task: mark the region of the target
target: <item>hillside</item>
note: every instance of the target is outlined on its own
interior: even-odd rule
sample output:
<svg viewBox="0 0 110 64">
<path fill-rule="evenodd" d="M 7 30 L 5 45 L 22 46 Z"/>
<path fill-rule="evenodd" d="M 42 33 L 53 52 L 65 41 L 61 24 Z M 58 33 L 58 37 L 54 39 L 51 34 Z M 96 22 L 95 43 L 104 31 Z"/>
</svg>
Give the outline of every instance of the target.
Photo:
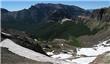
<svg viewBox="0 0 110 64">
<path fill-rule="evenodd" d="M 57 22 L 63 19 L 64 18 L 75 19 L 75 17 L 79 16 L 77 15 L 85 14 L 86 12 L 85 10 L 79 7 L 75 6 L 66 5 L 62 4 L 50 4 L 52 3 L 47 4 L 39 3 L 41 4 L 37 4 L 32 6 L 28 9 L 18 10 L 20 11 L 16 11 L 10 12 L 12 11 L 6 11 L 5 9 L 1 9 L 2 19 L 2 26 L 13 28 L 17 29 L 22 30 L 30 31 L 30 29 L 34 30 L 35 32 L 38 26 L 39 28 L 42 24 L 50 22 Z M 23 28 L 20 28 L 21 26 Z M 20 27 L 18 27 L 19 25 Z M 33 32 L 32 30 L 31 32 Z M 5 11 L 7 12 L 4 12 Z M 5 19 L 6 18 L 8 19 Z"/>
<path fill-rule="evenodd" d="M 68 51 L 64 49 L 62 49 L 59 53 L 54 50 L 53 50 L 49 52 L 50 51 L 45 51 L 48 55 L 49 56 L 44 55 L 43 51 L 42 53 L 39 51 L 42 51 L 42 48 L 38 45 L 35 48 L 33 45 L 34 49 L 31 49 L 30 46 L 34 44 L 34 46 L 36 42 L 37 45 L 39 43 L 37 43 L 38 41 L 33 43 L 32 43 L 33 41 L 32 40 L 34 39 L 32 39 L 27 36 L 25 32 L 18 31 L 20 32 L 13 30 L 14 31 L 10 30 L 6 31 L 5 30 L 1 33 L 2 35 L 2 40 L 0 44 L 1 50 L 2 51 L 1 58 L 3 64 L 16 64 L 18 63 L 23 64 L 21 63 L 25 64 L 29 63 L 36 64 L 34 63 L 39 64 L 45 64 L 43 63 L 48 64 L 87 64 L 92 63 L 94 64 L 94 62 L 99 62 L 100 60 L 103 61 L 99 63 L 103 63 L 108 62 L 109 64 L 109 60 L 106 58 L 109 58 L 109 54 L 105 55 L 104 53 L 110 51 L 110 39 L 104 41 L 100 41 L 99 44 L 96 44 L 92 47 L 83 47 L 79 48 L 79 47 L 74 48 L 74 50 L 72 49 L 65 48 L 69 50 Z M 61 42 L 61 41 L 60 39 L 61 46 L 64 47 L 65 47 L 65 43 Z M 25 38 L 24 39 L 20 39 L 21 36 Z M 27 38 L 27 39 L 24 43 L 23 41 Z M 100 59 L 101 56 L 103 59 Z M 58 40 L 57 38 L 56 43 Z M 16 36 L 16 37 L 13 36 L 17 35 Z M 31 44 L 29 44 L 30 42 Z M 77 51 L 74 51 L 75 50 Z M 101 55 L 102 54 L 104 55 Z"/>
<path fill-rule="evenodd" d="M 33 37 L 40 41 L 47 41 L 52 42 L 52 40 L 57 39 L 64 39 L 66 40 L 66 44 L 70 44 L 69 45 L 81 47 L 82 46 L 90 46 L 96 44 L 98 41 L 103 39 L 104 40 L 109 39 L 110 32 L 109 28 L 110 28 L 110 10 L 109 6 L 108 8 L 103 8 L 94 10 L 91 12 L 88 11 L 76 6 L 73 6 L 61 4 L 45 4 L 42 3 L 31 6 L 29 9 L 25 9 L 17 11 L 10 11 L 3 9 L 1 11 L 2 17 L 1 21 L 2 25 L 2 28 L 10 28 L 23 31 L 31 33 L 35 35 Z"/>
<path fill-rule="evenodd" d="M 110 64 L 110 52 L 105 52 L 107 53 L 104 53 L 98 56 L 97 57 L 94 61 L 89 64 Z"/>
<path fill-rule="evenodd" d="M 90 46 L 96 43 L 101 40 L 103 41 L 104 40 L 110 39 L 110 7 L 107 8 L 103 8 L 94 10 L 92 14 L 90 15 L 90 19 L 86 24 L 90 29 L 91 31 L 95 29 L 98 29 L 94 31 L 98 32 L 92 35 L 87 35 L 81 36 L 79 37 L 80 41 L 84 43 L 85 46 L 85 44 L 89 44 L 89 46 Z"/>
<path fill-rule="evenodd" d="M 43 63 L 47 64 L 51 64 L 53 63 L 45 62 L 36 61 L 29 59 L 28 59 L 13 53 L 6 48 L 1 48 L 1 52 L 2 50 L 1 55 L 1 64 L 28 64 L 26 63 L 31 64 L 45 64 Z M 10 60 L 10 58 L 11 58 L 11 59 Z"/>
<path fill-rule="evenodd" d="M 1 9 L 1 33 L 0 31 L 1 37 L 0 47 L 1 49 L 1 63 L 4 64 L 110 64 L 110 7 L 106 7 L 97 9 L 90 9 L 88 10 L 78 7 L 79 6 L 61 4 L 43 3 L 37 3 L 39 4 L 31 5 L 29 8 L 16 11 L 10 11 L 6 9 L 2 8 Z M 87 3 L 88 4 L 83 3 L 86 5 L 90 6 L 89 4 Z M 99 5 L 101 4 L 95 3 Z M 91 7 L 95 7 L 93 6 L 91 6 Z"/>
</svg>

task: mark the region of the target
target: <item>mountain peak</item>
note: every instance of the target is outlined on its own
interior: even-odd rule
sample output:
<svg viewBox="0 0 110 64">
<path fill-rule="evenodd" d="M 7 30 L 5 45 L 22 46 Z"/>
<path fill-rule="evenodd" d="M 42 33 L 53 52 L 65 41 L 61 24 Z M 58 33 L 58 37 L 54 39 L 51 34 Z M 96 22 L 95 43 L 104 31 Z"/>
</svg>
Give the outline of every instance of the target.
<svg viewBox="0 0 110 64">
<path fill-rule="evenodd" d="M 10 12 L 8 10 L 4 8 L 0 8 L 1 9 L 1 13 L 3 13 Z"/>
</svg>

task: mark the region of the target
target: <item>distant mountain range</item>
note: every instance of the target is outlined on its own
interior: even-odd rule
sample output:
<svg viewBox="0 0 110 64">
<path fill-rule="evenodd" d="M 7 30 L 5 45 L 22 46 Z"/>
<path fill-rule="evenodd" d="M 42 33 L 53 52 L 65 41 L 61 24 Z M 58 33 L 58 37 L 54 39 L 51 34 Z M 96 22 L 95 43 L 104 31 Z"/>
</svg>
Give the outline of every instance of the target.
<svg viewBox="0 0 110 64">
<path fill-rule="evenodd" d="M 56 38 L 66 39 L 67 40 L 72 39 L 74 43 L 75 42 L 79 42 L 81 41 L 84 45 L 86 41 L 86 45 L 89 39 L 93 40 L 89 43 L 89 45 L 93 44 L 93 42 L 97 41 L 104 38 L 109 36 L 110 34 L 110 33 L 108 33 L 110 30 L 109 31 L 110 25 L 110 7 L 106 8 L 98 9 L 92 11 L 88 11 L 76 6 L 73 6 L 61 4 L 54 4 L 48 3 L 50 4 L 37 4 L 32 6 L 28 9 L 18 10 L 20 11 L 14 11 L 12 12 L 2 8 L 1 11 L 1 18 L 2 28 L 11 28 L 23 31 L 29 32 L 35 34 L 35 37 L 39 40 L 52 40 Z M 96 34 L 102 34 L 104 35 L 100 35 L 104 37 L 100 38 L 97 37 L 101 37 Z M 99 38 L 98 39 L 98 40 L 93 39 L 95 38 Z M 89 35 L 88 37 L 85 35 Z"/>
<path fill-rule="evenodd" d="M 8 15 L 12 16 L 15 20 L 17 19 L 18 20 L 19 18 L 19 22 L 22 21 L 28 21 L 29 23 L 30 20 L 34 22 L 41 23 L 42 22 L 46 22 L 50 20 L 56 21 L 60 20 L 64 18 L 75 19 L 73 18 L 79 15 L 86 14 L 87 12 L 87 11 L 81 8 L 76 6 L 72 6 L 60 4 L 37 4 L 33 6 L 32 6 L 28 9 L 24 9 L 19 11 L 13 12 L 8 11 L 4 9 L 1 10 L 3 13 L 8 12 Z M 27 16 L 27 20 L 26 18 Z"/>
<path fill-rule="evenodd" d="M 60 4 L 52 4 L 48 3 L 50 4 L 37 4 L 33 6 L 32 5 L 29 9 L 25 9 L 18 11 L 11 12 L 5 9 L 1 9 L 2 17 L 2 25 L 4 26 L 5 23 L 7 23 L 6 27 L 7 26 L 9 27 L 22 26 L 18 29 L 23 29 L 23 30 L 27 28 L 29 26 L 33 26 L 33 28 L 38 25 L 43 24 L 41 23 L 56 22 L 61 21 L 63 18 L 74 19 L 78 16 L 81 15 L 86 15 L 88 12 L 88 14 L 90 13 L 85 10 L 81 8 L 76 6 L 72 6 Z"/>
</svg>

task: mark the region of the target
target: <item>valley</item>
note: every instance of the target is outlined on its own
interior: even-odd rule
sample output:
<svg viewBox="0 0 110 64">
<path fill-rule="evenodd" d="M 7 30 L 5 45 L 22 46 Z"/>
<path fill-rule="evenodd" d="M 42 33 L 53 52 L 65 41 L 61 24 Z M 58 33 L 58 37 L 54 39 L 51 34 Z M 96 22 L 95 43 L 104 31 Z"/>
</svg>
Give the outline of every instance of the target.
<svg viewBox="0 0 110 64">
<path fill-rule="evenodd" d="M 62 4 L 46 3 L 38 3 L 33 5 L 32 5 L 28 8 L 16 11 L 9 11 L 8 9 L 2 8 L 1 9 L 1 40 L 0 44 L 1 50 L 1 60 L 2 64 L 110 64 L 110 17 L 110 6 L 95 9 L 91 9 L 89 10 L 79 7 L 80 6 Z"/>
</svg>

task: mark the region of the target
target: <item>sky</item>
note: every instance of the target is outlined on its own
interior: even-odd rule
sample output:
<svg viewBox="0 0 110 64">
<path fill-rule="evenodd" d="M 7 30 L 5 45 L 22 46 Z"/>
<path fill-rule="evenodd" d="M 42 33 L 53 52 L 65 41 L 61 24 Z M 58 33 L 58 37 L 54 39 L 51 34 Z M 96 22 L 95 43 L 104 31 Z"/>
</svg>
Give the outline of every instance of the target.
<svg viewBox="0 0 110 64">
<path fill-rule="evenodd" d="M 14 0 L 2 0 L 1 3 L 1 8 L 4 8 L 10 11 L 15 11 L 24 9 L 28 9 L 28 8 L 32 6 L 30 5 L 34 5 L 38 3 L 51 3 L 58 4 L 61 3 L 59 4 L 73 5 L 78 6 L 85 9 L 95 9 L 105 7 L 109 7 L 110 5 L 110 0 L 74 0 L 76 1 L 72 0 L 18 0 L 20 1 Z"/>
</svg>

